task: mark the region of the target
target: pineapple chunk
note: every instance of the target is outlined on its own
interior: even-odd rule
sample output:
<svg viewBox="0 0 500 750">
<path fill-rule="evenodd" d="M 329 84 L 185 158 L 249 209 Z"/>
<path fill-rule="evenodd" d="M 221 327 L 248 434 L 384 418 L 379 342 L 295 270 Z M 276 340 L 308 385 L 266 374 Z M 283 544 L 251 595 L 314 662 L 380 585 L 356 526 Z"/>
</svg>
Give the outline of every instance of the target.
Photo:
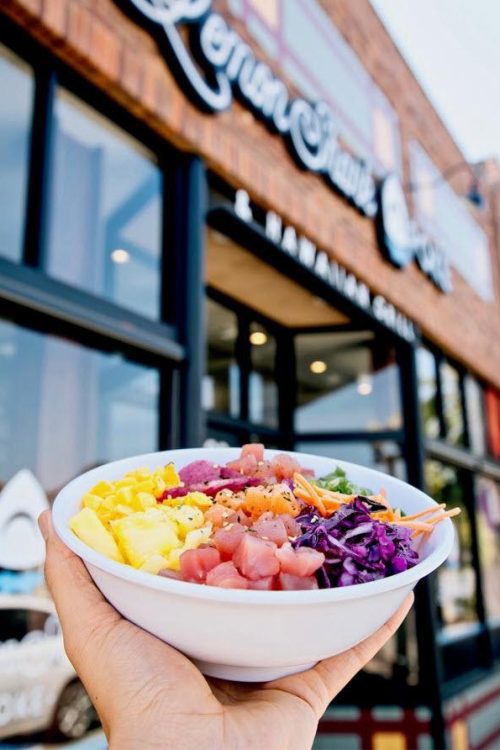
<svg viewBox="0 0 500 750">
<path fill-rule="evenodd" d="M 93 510 L 98 511 L 101 506 L 102 498 L 98 496 L 91 493 L 87 493 L 82 500 L 82 505 Z"/>
<path fill-rule="evenodd" d="M 146 558 L 143 564 L 141 565 L 140 570 L 154 574 L 158 574 L 160 570 L 162 570 L 168 567 L 168 561 L 166 557 L 162 555 L 158 554 L 153 554 Z"/>
<path fill-rule="evenodd" d="M 201 492 L 193 492 L 186 494 L 182 499 L 186 505 L 191 505 L 196 507 L 202 510 L 206 510 L 211 507 L 213 503 L 212 499 L 208 496 Z"/>
<path fill-rule="evenodd" d="M 124 562 L 124 558 L 120 552 L 112 535 L 105 527 L 93 509 L 86 507 L 71 519 L 70 524 L 70 528 L 79 538 L 93 549 L 109 558 L 120 562 Z"/>
<path fill-rule="evenodd" d="M 134 513 L 124 518 L 111 522 L 113 533 L 121 551 L 130 564 L 137 568 L 141 567 L 150 556 L 155 554 L 166 555 L 181 544 L 176 532 L 176 525 L 162 513 L 158 514 L 155 508 L 142 512 Z"/>
<path fill-rule="evenodd" d="M 172 570 L 180 570 L 180 557 L 184 551 L 196 548 L 208 541 L 212 530 L 212 524 L 207 524 L 207 526 L 190 531 L 187 535 L 183 546 L 174 550 L 169 554 L 168 559 L 167 567 Z"/>
<path fill-rule="evenodd" d="M 114 489 L 113 485 L 109 482 L 105 481 L 101 481 L 90 490 L 92 494 L 104 497 L 112 493 L 113 493 Z"/>
<path fill-rule="evenodd" d="M 173 508 L 167 508 L 168 517 L 174 521 L 178 527 L 178 533 L 181 539 L 184 539 L 189 532 L 202 526 L 204 522 L 204 515 L 198 508 L 188 505 L 183 505 Z"/>
</svg>

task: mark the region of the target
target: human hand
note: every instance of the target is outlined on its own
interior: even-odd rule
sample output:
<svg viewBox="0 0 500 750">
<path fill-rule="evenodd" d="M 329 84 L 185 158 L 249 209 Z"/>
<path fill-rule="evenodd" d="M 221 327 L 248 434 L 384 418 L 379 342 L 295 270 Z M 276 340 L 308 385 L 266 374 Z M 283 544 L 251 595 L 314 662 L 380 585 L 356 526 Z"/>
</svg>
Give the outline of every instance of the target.
<svg viewBox="0 0 500 750">
<path fill-rule="evenodd" d="M 177 750 L 305 750 L 312 745 L 318 722 L 328 705 L 339 692 L 391 637 L 403 621 L 413 602 L 412 593 L 399 609 L 379 631 L 348 651 L 320 662 L 308 671 L 264 684 L 246 685 L 205 678 L 186 657 L 168 645 L 124 619 L 104 598 L 93 583 L 82 561 L 60 541 L 53 530 L 50 513 L 46 510 L 38 520 L 47 546 L 45 574 L 61 622 L 66 652 L 87 690 L 101 720 L 111 750 L 148 750 L 173 748 Z"/>
</svg>

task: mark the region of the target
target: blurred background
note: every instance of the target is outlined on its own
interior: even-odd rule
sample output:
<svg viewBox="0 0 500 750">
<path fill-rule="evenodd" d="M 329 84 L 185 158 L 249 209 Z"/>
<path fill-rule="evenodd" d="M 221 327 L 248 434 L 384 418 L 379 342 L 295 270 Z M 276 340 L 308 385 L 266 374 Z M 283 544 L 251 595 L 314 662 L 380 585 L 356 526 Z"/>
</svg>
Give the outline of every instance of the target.
<svg viewBox="0 0 500 750">
<path fill-rule="evenodd" d="M 500 112 L 497 93 L 500 62 L 500 6 L 493 0 L 213 0 L 3 0 L 0 13 L 0 746 L 6 748 L 105 748 L 95 712 L 64 653 L 56 614 L 43 583 L 43 549 L 35 519 L 68 480 L 92 466 L 126 456 L 175 446 L 236 445 L 251 441 L 362 463 L 397 476 L 460 508 L 454 552 L 434 577 L 418 586 L 416 605 L 403 628 L 331 706 L 320 725 L 315 750 L 498 750 L 500 743 Z M 327 104 L 328 118 L 318 118 L 317 101 Z"/>
</svg>

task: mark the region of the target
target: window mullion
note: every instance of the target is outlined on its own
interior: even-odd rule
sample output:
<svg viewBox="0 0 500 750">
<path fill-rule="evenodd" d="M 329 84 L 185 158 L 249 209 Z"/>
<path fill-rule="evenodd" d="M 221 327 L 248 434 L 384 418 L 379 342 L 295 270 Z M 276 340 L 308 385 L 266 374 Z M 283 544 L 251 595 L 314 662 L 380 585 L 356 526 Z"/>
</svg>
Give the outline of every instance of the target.
<svg viewBox="0 0 500 750">
<path fill-rule="evenodd" d="M 35 89 L 30 150 L 29 175 L 25 223 L 24 248 L 24 263 L 29 266 L 38 267 L 42 264 L 48 217 L 48 201 L 51 133 L 54 120 L 53 115 L 54 95 L 56 84 L 56 77 L 54 71 L 44 62 L 40 62 L 37 66 L 35 80 Z"/>
</svg>

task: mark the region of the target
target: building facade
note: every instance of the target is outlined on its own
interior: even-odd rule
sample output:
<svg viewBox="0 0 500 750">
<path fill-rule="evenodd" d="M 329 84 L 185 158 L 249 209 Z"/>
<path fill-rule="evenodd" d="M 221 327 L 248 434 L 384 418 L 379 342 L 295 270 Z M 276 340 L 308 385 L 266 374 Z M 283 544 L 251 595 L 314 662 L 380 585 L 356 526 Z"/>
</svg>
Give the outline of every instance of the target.
<svg viewBox="0 0 500 750">
<path fill-rule="evenodd" d="M 67 480 L 97 463 L 161 448 L 260 441 L 269 446 L 327 455 L 373 466 L 424 488 L 438 500 L 461 506 L 454 552 L 436 576 L 418 587 L 416 607 L 402 631 L 346 690 L 322 721 L 316 747 L 359 750 L 493 749 L 500 739 L 500 284 L 500 177 L 495 163 L 469 166 L 369 3 L 338 0 L 5 0 L 0 10 L 0 484 L 22 469 L 31 469 L 51 499 Z"/>
</svg>

